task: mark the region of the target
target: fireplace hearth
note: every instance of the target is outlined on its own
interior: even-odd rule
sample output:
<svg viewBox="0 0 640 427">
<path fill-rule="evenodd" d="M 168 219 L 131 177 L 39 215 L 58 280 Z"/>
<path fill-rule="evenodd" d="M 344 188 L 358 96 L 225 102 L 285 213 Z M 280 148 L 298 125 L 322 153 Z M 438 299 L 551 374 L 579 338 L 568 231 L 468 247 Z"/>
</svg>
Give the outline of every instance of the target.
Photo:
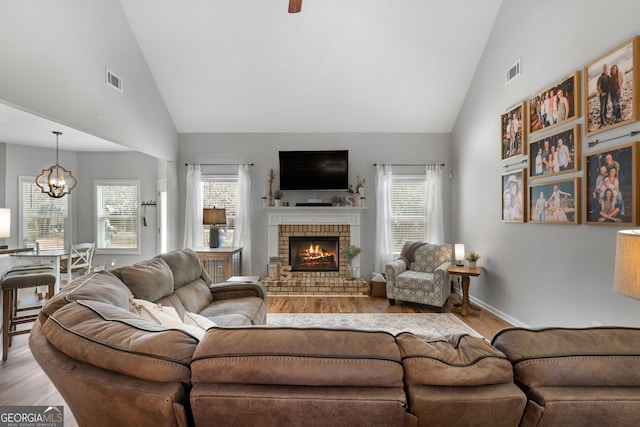
<svg viewBox="0 0 640 427">
<path fill-rule="evenodd" d="M 289 236 L 289 258 L 292 272 L 326 272 L 339 271 L 339 236 Z"/>
</svg>

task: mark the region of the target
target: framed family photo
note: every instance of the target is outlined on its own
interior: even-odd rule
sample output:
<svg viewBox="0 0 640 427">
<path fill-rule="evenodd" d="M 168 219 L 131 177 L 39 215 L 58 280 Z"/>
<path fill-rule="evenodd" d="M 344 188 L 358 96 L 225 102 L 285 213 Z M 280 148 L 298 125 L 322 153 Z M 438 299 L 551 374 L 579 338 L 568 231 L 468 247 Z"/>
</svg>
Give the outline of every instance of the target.
<svg viewBox="0 0 640 427">
<path fill-rule="evenodd" d="M 526 154 L 526 126 L 523 120 L 525 116 L 525 103 L 524 101 L 510 108 L 501 115 L 501 159 L 504 160 L 517 156 Z"/>
<path fill-rule="evenodd" d="M 526 177 L 523 169 L 503 173 L 501 181 L 502 201 L 502 222 L 514 222 L 521 223 L 525 221 L 526 215 L 526 195 L 524 192 Z"/>
<path fill-rule="evenodd" d="M 529 177 L 532 178 L 552 176 L 564 173 L 578 171 L 580 168 L 580 125 L 576 124 L 575 126 L 529 142 Z"/>
<path fill-rule="evenodd" d="M 585 66 L 584 71 L 585 101 L 585 134 L 590 135 L 612 129 L 630 123 L 639 119 L 640 100 L 638 85 L 640 69 L 638 62 L 640 58 L 640 36 L 636 36 Z"/>
<path fill-rule="evenodd" d="M 569 179 L 530 185 L 529 187 L 530 213 L 529 222 L 536 223 L 563 224 L 580 224 L 580 178 Z"/>
<path fill-rule="evenodd" d="M 577 71 L 572 74 L 538 92 L 528 100 L 529 127 L 529 134 L 541 131 L 563 124 L 580 116 L 580 73 Z"/>
<path fill-rule="evenodd" d="M 637 211 L 638 189 L 637 179 L 638 151 L 637 142 L 629 144 L 585 155 L 585 168 L 586 182 L 585 189 L 586 223 L 590 224 L 617 225 L 637 225 Z"/>
</svg>

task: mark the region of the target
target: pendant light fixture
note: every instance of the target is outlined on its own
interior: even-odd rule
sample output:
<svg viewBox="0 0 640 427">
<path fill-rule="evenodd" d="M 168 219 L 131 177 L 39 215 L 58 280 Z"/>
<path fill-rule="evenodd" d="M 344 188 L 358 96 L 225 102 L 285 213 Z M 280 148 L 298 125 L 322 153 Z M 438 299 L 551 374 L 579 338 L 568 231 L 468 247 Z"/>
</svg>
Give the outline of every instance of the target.
<svg viewBox="0 0 640 427">
<path fill-rule="evenodd" d="M 77 185 L 77 181 L 70 171 L 59 165 L 58 156 L 58 149 L 59 137 L 62 133 L 58 131 L 52 131 L 52 133 L 56 135 L 56 163 L 47 169 L 43 169 L 40 175 L 36 176 L 36 184 L 41 190 L 41 192 L 46 194 L 53 198 L 60 198 L 71 192 Z"/>
</svg>

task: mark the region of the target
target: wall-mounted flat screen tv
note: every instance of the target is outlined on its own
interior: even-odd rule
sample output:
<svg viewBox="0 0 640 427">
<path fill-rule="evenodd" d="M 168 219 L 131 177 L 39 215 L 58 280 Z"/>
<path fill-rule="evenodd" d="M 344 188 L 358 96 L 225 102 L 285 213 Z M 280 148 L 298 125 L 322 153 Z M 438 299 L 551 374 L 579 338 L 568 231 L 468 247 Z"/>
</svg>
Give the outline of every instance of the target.
<svg viewBox="0 0 640 427">
<path fill-rule="evenodd" d="M 315 151 L 279 151 L 280 179 L 280 189 L 285 190 L 346 190 L 348 186 L 348 150 L 319 150 Z"/>
</svg>

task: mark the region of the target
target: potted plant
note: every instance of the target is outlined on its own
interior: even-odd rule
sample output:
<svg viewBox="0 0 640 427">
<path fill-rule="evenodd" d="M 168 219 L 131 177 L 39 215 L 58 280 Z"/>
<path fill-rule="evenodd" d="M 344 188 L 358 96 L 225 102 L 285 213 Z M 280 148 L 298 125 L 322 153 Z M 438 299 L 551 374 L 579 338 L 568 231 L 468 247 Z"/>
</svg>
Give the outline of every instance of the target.
<svg viewBox="0 0 640 427">
<path fill-rule="evenodd" d="M 361 248 L 354 245 L 347 245 L 342 248 L 343 252 L 345 256 L 348 260 L 347 271 L 347 279 L 350 280 L 357 278 L 356 275 L 355 269 L 352 264 L 353 259 L 358 256 L 361 252 Z"/>
<path fill-rule="evenodd" d="M 470 262 L 469 263 L 469 267 L 476 267 L 477 263 L 477 262 L 480 257 L 479 253 L 478 253 L 474 251 L 470 251 L 466 253 L 465 259 Z"/>
<path fill-rule="evenodd" d="M 282 201 L 281 201 L 283 194 L 281 190 L 280 189 L 276 189 L 273 193 L 274 201 L 276 207 L 280 207 Z"/>
</svg>

